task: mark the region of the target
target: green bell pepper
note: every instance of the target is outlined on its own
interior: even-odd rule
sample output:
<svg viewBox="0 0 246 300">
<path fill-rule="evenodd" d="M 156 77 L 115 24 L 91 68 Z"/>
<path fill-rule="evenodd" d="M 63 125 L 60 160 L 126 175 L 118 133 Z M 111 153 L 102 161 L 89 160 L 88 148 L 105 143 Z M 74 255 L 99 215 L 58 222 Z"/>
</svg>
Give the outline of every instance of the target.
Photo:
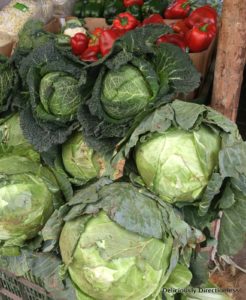
<svg viewBox="0 0 246 300">
<path fill-rule="evenodd" d="M 104 9 L 104 13 L 103 15 L 105 19 L 106 19 L 108 24 L 112 24 L 113 19 L 120 13 L 125 11 L 125 8 L 122 0 L 106 0 L 105 3 Z"/>
<path fill-rule="evenodd" d="M 103 16 L 104 6 L 104 0 L 92 0 L 90 1 L 82 1 L 83 5 L 82 4 L 81 16 L 82 18 L 89 17 L 98 18 Z"/>
<path fill-rule="evenodd" d="M 73 14 L 74 16 L 79 17 L 81 16 L 81 12 L 83 7 L 83 2 L 81 1 L 77 1 L 79 2 L 76 2 L 73 8 Z"/>
<path fill-rule="evenodd" d="M 168 1 L 166 0 L 158 0 L 160 1 L 152 0 L 147 0 L 149 1 L 145 1 L 142 7 L 142 13 L 144 18 L 145 18 L 152 14 L 159 14 L 163 16 L 163 14 L 168 5 Z"/>
</svg>

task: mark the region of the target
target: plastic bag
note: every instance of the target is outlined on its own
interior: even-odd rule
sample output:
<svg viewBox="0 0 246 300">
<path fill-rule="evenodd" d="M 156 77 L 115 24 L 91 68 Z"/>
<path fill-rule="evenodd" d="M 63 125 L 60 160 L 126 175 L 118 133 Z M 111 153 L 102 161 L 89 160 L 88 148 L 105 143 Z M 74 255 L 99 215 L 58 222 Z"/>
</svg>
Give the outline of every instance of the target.
<svg viewBox="0 0 246 300">
<path fill-rule="evenodd" d="M 7 33 L 15 39 L 17 38 L 19 32 L 28 19 L 32 18 L 39 19 L 45 22 L 49 21 L 49 20 L 53 15 L 53 8 L 54 6 L 52 1 L 48 0 L 20 0 L 18 1 L 11 1 L 0 10 L 0 31 Z"/>
<path fill-rule="evenodd" d="M 53 0 L 54 8 L 54 14 L 57 16 L 63 16 L 61 17 L 69 16 L 71 15 L 74 5 L 77 0 Z"/>
<path fill-rule="evenodd" d="M 11 1 L 9 0 L 1 0 L 0 3 L 0 9 L 1 9 L 5 6 Z"/>
</svg>

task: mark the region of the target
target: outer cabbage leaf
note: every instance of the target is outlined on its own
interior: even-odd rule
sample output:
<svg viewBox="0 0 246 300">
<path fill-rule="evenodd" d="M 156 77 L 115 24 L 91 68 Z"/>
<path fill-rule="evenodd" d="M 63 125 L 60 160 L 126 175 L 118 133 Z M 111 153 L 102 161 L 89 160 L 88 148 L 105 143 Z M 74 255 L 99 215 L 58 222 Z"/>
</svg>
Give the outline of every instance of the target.
<svg viewBox="0 0 246 300">
<path fill-rule="evenodd" d="M 168 83 L 169 87 L 169 92 L 180 93 L 186 94 L 190 92 L 199 87 L 200 81 L 200 75 L 198 74 L 189 57 L 188 54 L 181 54 L 181 50 L 177 47 L 171 44 L 167 44 L 161 43 L 155 50 L 155 55 L 153 59 L 153 62 L 156 67 L 156 71 L 159 76 L 161 84 L 161 88 L 159 94 L 160 99 L 166 95 L 165 85 L 161 83 Z"/>
<path fill-rule="evenodd" d="M 44 30 L 44 24 L 41 20 L 29 19 L 24 25 L 18 35 L 18 42 L 16 46 L 13 54 L 10 59 L 17 67 L 19 67 L 23 58 L 25 57 L 34 49 L 41 46 L 54 39 L 54 35 L 53 35 L 49 33 Z"/>
<path fill-rule="evenodd" d="M 246 210 L 246 193 L 245 189 L 246 177 L 244 177 L 237 180 L 232 180 L 230 192 L 230 198 L 233 200 L 229 206 L 221 208 L 223 212 L 220 228 L 218 243 L 218 251 L 219 255 L 235 255 L 239 250 L 243 248 L 245 240 L 246 224 L 245 216 Z M 243 187 L 242 191 L 240 186 L 238 186 L 237 181 L 241 181 Z M 222 196 L 220 203 L 224 203 L 224 199 Z"/>
</svg>

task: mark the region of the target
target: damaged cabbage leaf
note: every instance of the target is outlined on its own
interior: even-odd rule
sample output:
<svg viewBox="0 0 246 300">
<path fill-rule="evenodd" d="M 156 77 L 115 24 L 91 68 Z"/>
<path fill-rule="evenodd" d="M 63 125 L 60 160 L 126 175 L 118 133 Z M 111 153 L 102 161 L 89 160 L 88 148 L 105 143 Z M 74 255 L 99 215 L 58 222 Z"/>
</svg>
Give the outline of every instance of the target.
<svg viewBox="0 0 246 300">
<path fill-rule="evenodd" d="M 203 236 L 200 231 L 193 228 L 183 221 L 178 211 L 168 204 L 161 203 L 160 199 L 153 194 L 128 182 L 113 182 L 105 177 L 96 182 L 78 191 L 70 201 L 51 217 L 55 222 L 47 223 L 42 233 L 49 232 L 51 237 L 57 241 L 60 235 L 59 243 L 64 266 L 75 285 L 78 299 L 127 299 L 131 297 L 135 299 L 158 299 L 164 285 L 172 273 L 176 269 L 176 278 L 182 279 L 183 284 L 190 284 L 191 274 L 185 265 L 176 268 L 179 259 L 179 250 L 192 247 L 203 240 Z M 61 234 L 57 229 L 57 224 L 60 224 Z"/>
</svg>

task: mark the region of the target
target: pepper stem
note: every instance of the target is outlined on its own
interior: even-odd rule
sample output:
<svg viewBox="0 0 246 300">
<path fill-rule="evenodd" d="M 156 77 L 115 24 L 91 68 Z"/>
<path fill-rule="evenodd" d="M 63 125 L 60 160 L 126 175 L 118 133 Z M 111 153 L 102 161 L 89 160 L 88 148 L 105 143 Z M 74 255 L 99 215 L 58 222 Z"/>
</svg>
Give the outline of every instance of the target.
<svg viewBox="0 0 246 300">
<path fill-rule="evenodd" d="M 128 18 L 126 17 L 120 17 L 120 22 L 122 26 L 124 26 L 128 25 L 129 21 L 128 23 Z"/>
<path fill-rule="evenodd" d="M 181 6 L 184 10 L 188 5 L 190 5 L 189 1 L 186 2 L 181 5 Z"/>
<path fill-rule="evenodd" d="M 207 26 L 208 28 L 209 24 L 206 24 L 204 25 L 199 28 L 201 30 L 199 31 L 206 32 L 207 30 Z"/>
</svg>

